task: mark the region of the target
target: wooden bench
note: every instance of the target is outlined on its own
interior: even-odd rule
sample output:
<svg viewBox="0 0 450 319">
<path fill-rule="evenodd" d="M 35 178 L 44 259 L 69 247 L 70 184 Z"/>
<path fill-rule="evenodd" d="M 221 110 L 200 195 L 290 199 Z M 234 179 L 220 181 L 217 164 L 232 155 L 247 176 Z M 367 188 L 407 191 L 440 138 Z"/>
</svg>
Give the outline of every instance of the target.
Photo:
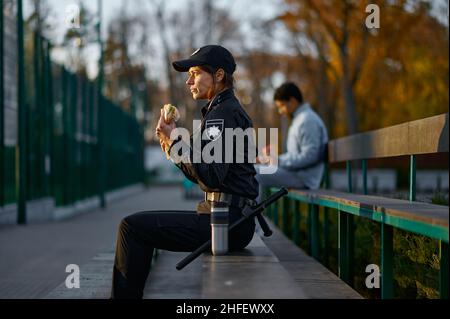
<svg viewBox="0 0 450 319">
<path fill-rule="evenodd" d="M 179 298 L 190 298 L 189 294 L 193 295 L 198 298 L 219 299 L 278 299 L 288 298 L 301 299 L 306 298 L 305 292 L 295 282 L 288 273 L 280 264 L 277 258 L 266 246 L 256 234 L 252 241 L 246 249 L 239 252 L 232 252 L 224 256 L 213 256 L 207 252 L 198 258 L 197 264 L 189 265 L 179 272 L 175 268 L 175 263 L 184 257 L 187 253 L 175 253 L 161 252 L 161 263 L 157 265 L 149 277 L 145 297 L 149 299 L 174 297 Z M 179 288 L 180 286 L 186 288 L 185 281 L 187 277 L 196 279 L 195 284 L 191 282 L 189 290 Z M 167 260 L 163 260 L 166 253 L 170 256 Z"/>
<path fill-rule="evenodd" d="M 269 212 L 270 217 L 283 228 L 287 225 L 288 213 L 293 214 L 294 221 L 293 238 L 298 243 L 299 233 L 299 217 L 298 204 L 294 210 L 293 204 L 298 201 L 308 204 L 308 235 L 309 251 L 314 258 L 319 259 L 319 225 L 318 210 L 319 206 L 325 207 L 324 222 L 324 237 L 328 237 L 328 209 L 332 208 L 338 210 L 338 257 L 339 277 L 348 283 L 352 282 L 352 271 L 354 236 L 353 216 L 365 217 L 381 224 L 381 290 L 382 298 L 393 298 L 393 229 L 395 228 L 423 235 L 439 241 L 440 249 L 440 298 L 448 298 L 448 245 L 449 239 L 448 228 L 449 210 L 448 206 L 434 205 L 415 201 L 416 165 L 416 155 L 448 152 L 448 113 L 441 115 L 330 141 L 328 147 L 328 164 L 347 162 L 348 193 L 326 189 L 314 190 L 290 190 L 288 197 Z M 403 200 L 367 195 L 367 159 L 394 157 L 397 156 L 410 156 L 410 177 L 409 200 Z M 362 160 L 363 182 L 363 194 L 352 194 L 352 161 Z"/>
<path fill-rule="evenodd" d="M 247 248 L 238 252 L 232 252 L 224 256 L 213 256 L 207 252 L 181 271 L 176 271 L 174 266 L 180 260 L 187 254 L 162 251 L 153 270 L 150 274 L 143 298 L 156 299 L 165 299 L 169 298 L 180 299 L 190 298 L 215 299 L 284 299 L 339 298 L 358 299 L 362 298 L 359 294 L 314 259 L 308 256 L 275 228 L 273 237 L 262 240 L 257 233 Z"/>
<path fill-rule="evenodd" d="M 213 256 L 209 253 L 204 254 L 179 272 L 174 267 L 187 253 L 160 251 L 156 260 L 151 269 L 144 292 L 144 299 L 287 299 L 332 298 L 361 299 L 360 295 L 326 268 L 303 252 L 279 231 L 274 227 L 274 236 L 263 241 L 259 235 L 255 233 L 253 240 L 246 249 L 236 252 L 231 252 L 225 256 Z M 89 263 L 80 268 L 80 288 L 68 289 L 64 282 L 47 295 L 45 299 L 109 299 L 111 288 L 111 278 L 114 254 L 113 250 L 98 255 Z"/>
</svg>

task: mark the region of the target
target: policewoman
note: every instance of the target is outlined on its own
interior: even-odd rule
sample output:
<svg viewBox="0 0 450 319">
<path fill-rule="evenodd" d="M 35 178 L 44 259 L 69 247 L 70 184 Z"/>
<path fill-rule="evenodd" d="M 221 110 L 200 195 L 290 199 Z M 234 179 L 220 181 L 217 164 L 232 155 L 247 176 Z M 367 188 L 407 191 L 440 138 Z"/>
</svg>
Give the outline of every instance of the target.
<svg viewBox="0 0 450 319">
<path fill-rule="evenodd" d="M 258 194 L 258 183 L 255 178 L 256 172 L 248 157 L 248 150 L 244 148 L 244 161 L 226 161 L 224 153 L 218 160 L 205 162 L 200 156 L 200 161 L 195 161 L 195 152 L 199 151 L 194 148 L 193 133 L 189 142 L 171 134 L 176 128 L 176 123 L 165 124 L 162 111 L 156 131 L 161 143 L 170 146 L 169 154 L 172 160 L 188 179 L 198 184 L 205 193 L 205 200 L 199 203 L 196 211 L 148 211 L 136 213 L 123 219 L 118 230 L 114 266 L 111 298 L 142 298 L 145 284 L 149 272 L 154 249 L 159 249 L 180 252 L 191 252 L 211 238 L 210 214 L 212 205 L 219 202 L 228 204 L 230 224 L 241 217 L 241 212 L 245 205 L 252 205 Z M 205 100 L 209 102 L 201 109 L 202 119 L 200 131 L 202 149 L 213 143 L 221 142 L 223 153 L 231 151 L 225 147 L 225 130 L 239 128 L 245 130 L 252 127 L 252 122 L 233 92 L 233 74 L 236 68 L 236 63 L 231 53 L 220 45 L 209 45 L 201 48 L 192 54 L 188 59 L 173 62 L 174 69 L 179 72 L 186 72 L 188 77 L 186 83 L 194 100 Z M 255 228 L 254 219 L 250 219 L 228 233 L 229 250 L 237 250 L 245 248 L 252 239 Z M 231 145 L 236 148 L 234 139 Z"/>
</svg>

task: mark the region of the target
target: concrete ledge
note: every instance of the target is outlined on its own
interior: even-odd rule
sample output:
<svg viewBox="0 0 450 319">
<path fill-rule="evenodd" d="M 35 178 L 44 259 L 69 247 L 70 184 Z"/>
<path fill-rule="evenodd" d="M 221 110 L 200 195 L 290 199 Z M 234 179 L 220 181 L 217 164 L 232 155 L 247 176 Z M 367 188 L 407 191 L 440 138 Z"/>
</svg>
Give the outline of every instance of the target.
<svg viewBox="0 0 450 319">
<path fill-rule="evenodd" d="M 109 192 L 105 195 L 105 200 L 107 203 L 111 203 L 117 200 L 119 200 L 131 195 L 141 192 L 145 189 L 145 185 L 143 184 L 135 184 L 120 189 Z"/>
<path fill-rule="evenodd" d="M 96 196 L 75 202 L 71 205 L 62 207 L 55 207 L 55 203 L 53 198 L 44 198 L 27 202 L 27 223 L 34 223 L 50 221 L 58 221 L 96 209 L 100 206 L 100 199 Z M 136 184 L 110 192 L 105 195 L 105 199 L 108 204 L 145 190 L 144 184 Z M 1 208 L 0 206 L 0 225 L 13 225 L 17 224 L 17 204 L 11 204 Z"/>
<path fill-rule="evenodd" d="M 54 210 L 52 219 L 57 221 L 61 220 L 80 214 L 84 213 L 97 208 L 100 206 L 100 201 L 97 197 L 93 197 L 80 201 L 78 201 L 73 204 L 69 206 L 59 207 Z"/>
<path fill-rule="evenodd" d="M 80 214 L 84 213 L 97 208 L 100 206 L 100 200 L 97 195 L 94 197 L 88 198 L 81 201 L 78 201 L 73 204 L 69 206 L 61 207 L 56 208 L 53 215 L 53 220 L 61 220 Z M 128 196 L 144 191 L 145 187 L 143 184 L 137 184 L 115 190 L 105 194 L 105 200 L 107 204 L 111 204 L 115 201 L 125 198 Z"/>
<path fill-rule="evenodd" d="M 35 200 L 31 201 L 28 201 L 26 205 L 27 213 L 27 223 L 35 223 L 44 222 L 52 219 L 55 205 L 53 198 L 44 198 Z M 10 204 L 0 209 L 0 225 L 12 225 L 17 224 L 17 204 Z"/>
<path fill-rule="evenodd" d="M 27 222 L 29 223 L 44 222 L 52 218 L 53 213 L 55 205 L 54 199 L 50 197 L 49 198 L 45 198 L 27 202 Z"/>
<path fill-rule="evenodd" d="M 12 225 L 17 224 L 17 205 L 15 204 L 9 204 L 4 207 L 0 207 L 0 225 Z"/>
</svg>

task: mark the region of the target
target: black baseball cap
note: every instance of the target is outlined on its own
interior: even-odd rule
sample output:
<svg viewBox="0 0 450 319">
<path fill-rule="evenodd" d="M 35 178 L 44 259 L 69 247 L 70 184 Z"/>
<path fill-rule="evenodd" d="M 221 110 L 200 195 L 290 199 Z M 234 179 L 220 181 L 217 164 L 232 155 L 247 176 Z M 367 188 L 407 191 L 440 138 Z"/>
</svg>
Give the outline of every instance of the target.
<svg viewBox="0 0 450 319">
<path fill-rule="evenodd" d="M 236 64 L 234 59 L 232 55 L 228 50 L 223 47 L 219 45 L 208 45 L 203 47 L 202 47 L 193 53 L 188 59 L 176 61 L 172 63 L 175 70 L 181 72 L 188 72 L 191 67 L 206 65 L 209 65 L 216 68 L 222 68 L 226 73 L 233 74 L 236 68 Z"/>
</svg>

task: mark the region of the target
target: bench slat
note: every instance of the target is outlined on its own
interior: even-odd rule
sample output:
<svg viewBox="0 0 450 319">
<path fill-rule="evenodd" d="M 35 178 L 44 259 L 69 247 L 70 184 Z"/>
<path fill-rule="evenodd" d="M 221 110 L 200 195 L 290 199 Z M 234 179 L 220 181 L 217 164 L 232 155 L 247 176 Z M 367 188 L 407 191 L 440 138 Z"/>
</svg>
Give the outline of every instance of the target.
<svg viewBox="0 0 450 319">
<path fill-rule="evenodd" d="M 313 191 L 303 190 L 290 190 L 290 195 L 302 195 L 314 199 L 326 199 L 334 201 L 341 204 L 364 208 L 376 212 L 401 217 L 434 225 L 438 225 L 448 227 L 449 209 L 447 206 L 436 205 L 418 202 L 412 202 L 401 200 L 367 195 L 363 195 L 324 190 L 317 190 Z"/>
<path fill-rule="evenodd" d="M 233 252 L 225 256 L 214 256 L 206 254 L 203 257 L 203 284 L 202 297 L 216 299 L 246 299 L 250 298 L 255 299 L 303 299 L 307 297 L 304 291 L 293 279 L 275 256 L 262 241 L 258 235 L 255 235 L 246 250 L 239 252 Z"/>
<path fill-rule="evenodd" d="M 343 161 L 391 157 L 408 155 L 427 154 L 445 152 L 449 152 L 449 140 L 448 133 L 449 129 L 448 122 L 449 113 L 405 123 L 368 132 L 353 135 L 333 140 L 328 143 L 328 155 L 330 163 L 345 162 Z"/>
<path fill-rule="evenodd" d="M 335 209 L 366 218 L 402 229 L 449 243 L 448 221 L 449 211 L 447 206 L 434 205 L 430 204 L 372 196 L 361 195 L 325 190 L 307 191 L 309 190 L 291 190 L 288 196 L 299 201 Z"/>
</svg>

